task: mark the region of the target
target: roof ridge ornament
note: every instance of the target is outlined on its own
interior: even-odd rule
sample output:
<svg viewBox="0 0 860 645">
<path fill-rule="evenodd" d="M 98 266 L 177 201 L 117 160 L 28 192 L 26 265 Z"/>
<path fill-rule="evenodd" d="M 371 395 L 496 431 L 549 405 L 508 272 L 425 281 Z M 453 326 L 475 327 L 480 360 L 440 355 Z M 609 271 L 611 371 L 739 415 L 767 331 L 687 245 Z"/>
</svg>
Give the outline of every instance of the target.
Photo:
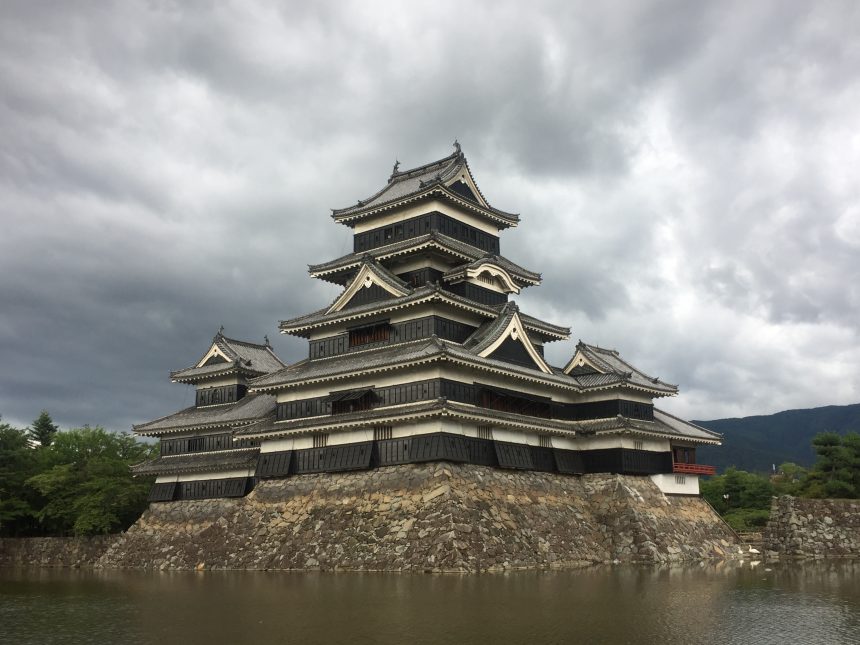
<svg viewBox="0 0 860 645">
<path fill-rule="evenodd" d="M 455 149 L 455 153 L 458 155 L 462 154 L 461 146 L 456 137 L 453 143 L 453 144 L 453 145 Z"/>
</svg>

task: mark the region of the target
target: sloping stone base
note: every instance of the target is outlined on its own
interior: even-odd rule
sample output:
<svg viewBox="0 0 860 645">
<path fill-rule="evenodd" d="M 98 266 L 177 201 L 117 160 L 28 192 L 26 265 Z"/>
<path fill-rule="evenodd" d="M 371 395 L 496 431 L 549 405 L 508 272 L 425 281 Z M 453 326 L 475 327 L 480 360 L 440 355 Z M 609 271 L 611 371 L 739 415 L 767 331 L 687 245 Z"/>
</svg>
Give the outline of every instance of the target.
<svg viewBox="0 0 860 645">
<path fill-rule="evenodd" d="M 468 572 L 522 568 L 563 568 L 603 562 L 677 562 L 736 556 L 737 538 L 705 501 L 694 497 L 667 497 L 646 477 L 611 475 L 568 476 L 552 473 L 508 471 L 472 465 L 436 463 L 387 467 L 363 472 L 296 476 L 281 480 L 263 480 L 247 498 L 154 503 L 135 524 L 108 549 L 98 566 L 170 569 L 285 569 L 455 571 Z"/>
</svg>

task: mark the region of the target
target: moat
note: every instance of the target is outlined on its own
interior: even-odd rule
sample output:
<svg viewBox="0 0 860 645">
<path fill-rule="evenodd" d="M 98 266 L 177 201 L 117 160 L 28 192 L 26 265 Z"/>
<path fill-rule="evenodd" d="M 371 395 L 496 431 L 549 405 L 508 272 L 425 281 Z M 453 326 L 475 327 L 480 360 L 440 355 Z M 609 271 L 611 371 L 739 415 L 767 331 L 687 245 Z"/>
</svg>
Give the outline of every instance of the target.
<svg viewBox="0 0 860 645">
<path fill-rule="evenodd" d="M 860 643 L 860 561 L 821 561 L 803 563 L 761 564 L 727 563 L 685 567 L 604 566 L 565 572 L 520 572 L 479 576 L 351 573 L 89 571 L 62 569 L 0 569 L 0 642 L 21 644 L 74 643 L 206 643 L 494 643 Z"/>
</svg>

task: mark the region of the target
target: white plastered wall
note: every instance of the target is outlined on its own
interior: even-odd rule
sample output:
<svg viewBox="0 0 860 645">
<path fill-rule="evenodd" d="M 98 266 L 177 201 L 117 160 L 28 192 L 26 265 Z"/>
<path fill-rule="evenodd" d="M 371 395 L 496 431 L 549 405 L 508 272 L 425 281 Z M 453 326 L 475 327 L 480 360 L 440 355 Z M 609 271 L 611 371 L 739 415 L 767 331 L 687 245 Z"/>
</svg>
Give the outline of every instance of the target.
<svg viewBox="0 0 860 645">
<path fill-rule="evenodd" d="M 683 474 L 658 474 L 649 476 L 664 494 L 699 495 L 699 479 L 697 475 Z"/>
<path fill-rule="evenodd" d="M 193 481 L 246 477 L 253 476 L 255 470 L 254 466 L 246 469 L 230 470 L 212 472 L 192 473 L 187 473 L 176 475 L 158 475 L 155 483 L 163 483 Z"/>
</svg>

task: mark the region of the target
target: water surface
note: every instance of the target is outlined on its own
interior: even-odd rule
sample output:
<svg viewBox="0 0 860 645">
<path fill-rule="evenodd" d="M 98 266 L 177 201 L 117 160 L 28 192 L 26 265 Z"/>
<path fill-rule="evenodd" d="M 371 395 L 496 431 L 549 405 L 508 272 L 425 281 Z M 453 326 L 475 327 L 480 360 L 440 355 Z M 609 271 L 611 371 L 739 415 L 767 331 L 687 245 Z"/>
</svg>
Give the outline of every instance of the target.
<svg viewBox="0 0 860 645">
<path fill-rule="evenodd" d="M 860 563 L 823 562 L 779 565 L 727 565 L 684 568 L 605 567 L 565 572 L 523 572 L 479 576 L 387 574 L 248 572 L 159 572 L 0 569 L 0 642 L 13 644 L 86 643 L 160 644 L 271 643 L 435 643 L 535 643 L 541 645 L 555 643 L 860 643 Z"/>
</svg>

